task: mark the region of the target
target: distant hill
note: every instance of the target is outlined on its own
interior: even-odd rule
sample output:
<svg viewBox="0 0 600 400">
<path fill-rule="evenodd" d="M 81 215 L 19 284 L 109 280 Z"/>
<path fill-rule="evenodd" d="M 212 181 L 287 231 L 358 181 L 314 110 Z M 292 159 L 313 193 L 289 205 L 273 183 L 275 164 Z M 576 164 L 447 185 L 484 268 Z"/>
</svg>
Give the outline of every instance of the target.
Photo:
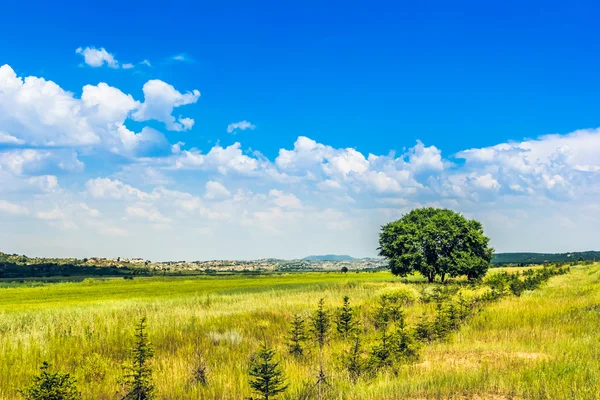
<svg viewBox="0 0 600 400">
<path fill-rule="evenodd" d="M 308 261 L 349 261 L 356 260 L 355 258 L 347 255 L 336 255 L 331 254 L 327 255 L 313 255 L 303 258 L 303 260 Z"/>
<path fill-rule="evenodd" d="M 600 261 L 600 251 L 585 251 L 583 252 L 557 253 L 496 253 L 492 262 L 494 264 L 539 264 L 555 262 L 566 262 L 577 261 L 581 259 L 588 261 Z"/>
</svg>

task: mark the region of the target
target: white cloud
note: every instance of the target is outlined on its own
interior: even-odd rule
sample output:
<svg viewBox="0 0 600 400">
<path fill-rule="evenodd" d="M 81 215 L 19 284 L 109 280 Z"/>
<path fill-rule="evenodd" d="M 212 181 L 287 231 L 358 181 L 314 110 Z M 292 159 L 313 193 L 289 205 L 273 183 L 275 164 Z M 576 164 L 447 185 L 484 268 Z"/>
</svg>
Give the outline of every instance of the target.
<svg viewBox="0 0 600 400">
<path fill-rule="evenodd" d="M 349 174 L 354 173 L 359 174 L 363 174 L 369 169 L 370 165 L 369 161 L 359 152 L 350 148 L 349 149 L 345 149 L 337 154 L 328 158 L 328 163 L 323 166 L 324 170 L 328 176 L 332 176 L 336 175 L 345 177 Z"/>
<path fill-rule="evenodd" d="M 76 51 L 76 53 L 82 55 L 86 64 L 92 67 L 100 67 L 105 64 L 111 68 L 119 68 L 119 63 L 115 58 L 113 54 L 109 53 L 103 48 L 97 49 L 93 47 L 89 47 L 83 48 L 79 47 Z"/>
<path fill-rule="evenodd" d="M 594 183 L 598 178 L 597 172 L 600 171 L 600 160 L 597 156 L 600 151 L 600 130 L 596 129 L 576 131 L 566 135 L 546 135 L 534 140 L 504 143 L 490 147 L 478 149 L 470 149 L 458 153 L 457 157 L 465 159 L 464 170 L 488 173 L 497 183 L 499 188 L 516 193 L 546 195 L 552 198 L 563 197 L 570 198 L 577 192 L 582 195 L 594 187 Z"/>
<path fill-rule="evenodd" d="M 200 96 L 200 92 L 197 90 L 183 94 L 178 91 L 171 85 L 160 80 L 150 80 L 144 84 L 143 91 L 145 100 L 137 110 L 132 115 L 135 120 L 140 121 L 146 121 L 151 119 L 163 122 L 168 130 L 181 131 L 191 129 L 194 122 L 191 118 L 176 118 L 172 116 L 173 110 L 176 107 L 196 103 Z"/>
<path fill-rule="evenodd" d="M 166 217 L 157 209 L 153 206 L 143 203 L 139 203 L 127 207 L 125 211 L 126 211 L 127 216 L 136 219 L 141 219 L 146 220 L 150 222 L 157 223 L 167 223 L 171 222 L 171 219 Z"/>
<path fill-rule="evenodd" d="M 65 91 L 53 82 L 31 76 L 24 79 L 17 76 L 10 66 L 4 64 L 0 69 L 0 130 L 22 142 L 39 146 L 83 146 L 96 144 L 100 143 L 100 138 L 93 128 L 89 121 L 82 113 L 81 103 L 70 93 Z"/>
<path fill-rule="evenodd" d="M 133 187 L 118 180 L 112 180 L 108 178 L 97 178 L 88 180 L 85 185 L 86 190 L 93 198 L 105 198 L 118 200 L 122 199 L 145 200 L 149 200 L 154 199 L 152 195 Z"/>
<path fill-rule="evenodd" d="M 253 130 L 257 127 L 256 126 L 249 122 L 245 120 L 238 122 L 229 124 L 227 127 L 227 132 L 230 133 L 234 133 L 238 130 L 239 130 L 243 131 L 249 129 L 249 130 Z"/>
<path fill-rule="evenodd" d="M 191 258 L 217 256 L 213 251 L 228 257 L 273 256 L 294 248 L 310 254 L 331 245 L 357 255 L 373 255 L 379 226 L 414 207 L 429 205 L 451 207 L 483 221 L 498 249 L 525 250 L 547 246 L 532 229 L 546 232 L 556 220 L 561 226 L 556 246 L 593 244 L 590 238 L 598 237 L 600 185 L 600 130 L 591 129 L 461 151 L 449 159 L 443 157 L 441 148 L 420 142 L 400 153 L 372 154 L 350 147 L 334 147 L 302 135 L 282 149 L 273 160 L 236 142 L 230 145 L 217 144 L 203 152 L 178 141 L 147 125 L 130 123 L 132 118 L 140 122 L 152 119 L 164 123 L 168 130 L 183 131 L 194 128 L 194 119 L 172 113 L 178 107 L 198 102 L 199 92 L 182 93 L 167 83 L 154 80 L 144 84 L 144 103 L 106 83 L 83 86 L 80 97 L 41 77 L 19 77 L 8 65 L 0 67 L 0 163 L 0 192 L 7 200 L 0 201 L 0 212 L 15 215 L 1 221 L 15 225 L 21 217 L 36 225 L 32 247 L 47 237 L 71 243 L 84 240 L 100 252 L 110 245 L 125 251 L 149 252 L 163 258 L 181 254 Z M 176 226 L 181 234 L 159 243 L 154 235 L 144 227 L 164 227 L 168 224 Z M 195 251 L 186 237 L 207 231 L 205 248 Z M 240 120 L 230 130 L 251 129 L 252 123 Z M 91 228 L 78 230 L 76 236 L 62 236 L 78 226 Z M 227 248 L 217 240 L 225 235 L 232 240 Z M 127 242 L 111 238 L 129 234 Z M 102 177 L 91 180 L 87 169 Z M 16 240 L 8 237 L 8 243 L 22 247 Z"/>
<path fill-rule="evenodd" d="M 80 100 L 72 93 L 64 90 L 54 82 L 32 76 L 24 78 L 18 77 L 10 66 L 4 64 L 0 69 L 0 143 L 40 147 L 69 147 L 81 149 L 96 148 L 127 156 L 139 156 L 156 153 L 156 151 L 168 152 L 170 146 L 163 134 L 149 127 L 143 127 L 140 133 L 132 132 L 125 124 L 127 119 L 135 115 L 136 119 L 145 121 L 155 118 L 166 123 L 168 128 L 176 130 L 190 130 L 193 126 L 195 120 L 185 117 L 176 118 L 170 115 L 174 107 L 196 102 L 199 95 L 198 91 L 182 94 L 163 81 L 148 81 L 144 87 L 146 101 L 141 103 L 119 89 L 102 82 L 97 85 L 84 85 Z"/>
<path fill-rule="evenodd" d="M 48 211 L 41 211 L 36 213 L 36 217 L 40 219 L 47 220 L 60 220 L 65 218 L 66 216 L 60 209 L 56 208 L 55 209 Z"/>
<path fill-rule="evenodd" d="M 260 163 L 255 159 L 243 154 L 241 150 L 241 144 L 237 142 L 225 148 L 218 145 L 214 146 L 205 156 L 197 151 L 182 151 L 175 160 L 175 168 L 180 169 L 192 169 L 215 170 L 226 176 L 229 172 L 234 172 L 242 174 L 248 174 L 258 169 Z"/>
<path fill-rule="evenodd" d="M 32 175 L 42 173 L 53 169 L 65 171 L 78 172 L 83 170 L 83 164 L 77 157 L 75 152 L 68 150 L 57 150 L 51 151 L 45 150 L 23 149 L 13 149 L 15 150 L 0 151 L 0 169 L 4 169 L 9 171 L 15 175 Z"/>
<path fill-rule="evenodd" d="M 6 133 L 0 131 L 0 144 L 13 144 L 18 145 L 26 143 L 24 141 Z"/>
<path fill-rule="evenodd" d="M 317 182 L 317 187 L 322 190 L 336 190 L 341 188 L 341 184 L 339 182 L 329 179 L 327 179 L 318 183 Z"/>
<path fill-rule="evenodd" d="M 187 62 L 189 63 L 193 62 L 193 58 L 187 54 L 185 53 L 179 53 L 181 54 L 177 54 L 168 58 L 167 61 Z"/>
<path fill-rule="evenodd" d="M 413 170 L 418 172 L 427 171 L 442 171 L 444 167 L 441 154 L 441 151 L 434 146 L 426 147 L 424 145 L 421 141 L 417 141 L 417 143 L 409 152 L 408 156 L 410 165 Z"/>
<path fill-rule="evenodd" d="M 282 191 L 275 189 L 271 189 L 269 192 L 269 196 L 272 203 L 279 207 L 297 209 L 302 207 L 301 200 L 292 193 L 286 194 Z"/>
<path fill-rule="evenodd" d="M 114 124 L 119 125 L 123 123 L 130 112 L 139 107 L 140 103 L 134 100 L 131 95 L 127 95 L 120 90 L 105 83 L 101 82 L 97 86 L 89 85 L 84 85 L 81 99 L 82 103 L 88 110 L 87 114 L 100 124 Z"/>
<path fill-rule="evenodd" d="M 125 69 L 130 69 L 134 68 L 134 65 L 130 63 L 124 63 L 123 65 L 122 63 L 122 68 Z"/>
<path fill-rule="evenodd" d="M 101 213 L 96 209 L 90 207 L 85 203 L 80 203 L 80 205 L 78 206 L 82 207 L 80 208 L 87 212 L 87 215 L 94 218 L 100 216 Z"/>
<path fill-rule="evenodd" d="M 206 192 L 203 198 L 214 200 L 222 199 L 231 197 L 231 193 L 224 185 L 219 182 L 215 181 L 209 181 L 205 184 Z"/>
<path fill-rule="evenodd" d="M 31 185 L 35 187 L 39 190 L 43 192 L 54 192 L 60 189 L 57 177 L 52 175 L 43 175 L 39 176 L 31 177 L 26 180 L 27 184 Z"/>
<path fill-rule="evenodd" d="M 25 207 L 21 205 L 9 202 L 5 200 L 0 199 L 0 213 L 10 214 L 17 215 L 25 215 L 29 214 L 29 210 Z"/>
<path fill-rule="evenodd" d="M 496 179 L 494 179 L 490 173 L 478 176 L 472 179 L 472 182 L 475 187 L 487 190 L 493 190 L 497 191 L 500 187 L 500 185 Z"/>
</svg>

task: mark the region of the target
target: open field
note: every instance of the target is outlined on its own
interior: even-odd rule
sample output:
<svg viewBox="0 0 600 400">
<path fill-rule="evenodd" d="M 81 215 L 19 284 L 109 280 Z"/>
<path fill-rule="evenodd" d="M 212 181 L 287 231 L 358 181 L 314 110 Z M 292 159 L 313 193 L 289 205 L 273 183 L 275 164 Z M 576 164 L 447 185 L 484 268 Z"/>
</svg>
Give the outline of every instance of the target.
<svg viewBox="0 0 600 400">
<path fill-rule="evenodd" d="M 250 396 L 246 370 L 251 354 L 258 347 L 263 334 L 277 350 L 290 387 L 280 398 L 297 399 L 304 388 L 317 377 L 317 351 L 312 351 L 301 361 L 286 355 L 286 337 L 290 322 L 296 312 L 308 316 L 314 309 L 319 298 L 324 298 L 326 306 L 332 311 L 341 305 L 343 296 L 349 296 L 363 325 L 368 326 L 381 294 L 401 293 L 407 301 L 403 311 L 408 327 L 414 326 L 423 313 L 432 314 L 436 304 L 418 301 L 432 286 L 422 284 L 419 279 L 402 283 L 387 272 L 372 273 L 313 273 L 244 277 L 145 278 L 132 280 L 112 279 L 0 289 L 0 399 L 19 398 L 17 391 L 36 373 L 42 361 L 47 360 L 55 367 L 74 374 L 85 399 L 119 399 L 121 367 L 133 342 L 134 323 L 143 315 L 147 315 L 149 336 L 156 354 L 152 362 L 158 399 L 241 399 Z M 571 273 L 553 277 L 535 291 L 526 291 L 520 297 L 508 296 L 486 306 L 445 341 L 422 345 L 420 361 L 352 383 L 338 361 L 349 343 L 334 336 L 326 350 L 324 365 L 328 375 L 328 398 L 351 399 L 438 398 L 476 398 L 587 399 L 600 397 L 600 330 L 600 265 L 571 267 Z M 208 365 L 208 383 L 204 386 L 193 381 L 192 374 L 198 348 L 202 351 Z M 483 289 L 459 283 L 450 283 L 468 299 Z M 377 337 L 371 332 L 365 340 L 366 351 Z"/>
</svg>

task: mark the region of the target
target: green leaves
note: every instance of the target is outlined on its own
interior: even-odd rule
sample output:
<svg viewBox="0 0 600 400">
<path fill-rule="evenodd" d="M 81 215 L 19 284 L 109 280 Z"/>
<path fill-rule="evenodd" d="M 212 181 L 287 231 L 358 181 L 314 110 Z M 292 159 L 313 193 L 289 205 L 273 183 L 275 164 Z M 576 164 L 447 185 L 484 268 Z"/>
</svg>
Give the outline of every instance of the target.
<svg viewBox="0 0 600 400">
<path fill-rule="evenodd" d="M 446 277 L 465 275 L 470 279 L 476 279 L 485 275 L 493 255 L 493 249 L 488 247 L 489 239 L 483 233 L 482 225 L 478 221 L 468 220 L 460 214 L 448 209 L 426 208 L 413 209 L 399 220 L 388 223 L 382 227 L 379 240 L 379 255 L 387 258 L 391 270 L 395 275 L 404 276 L 414 272 L 419 272 L 432 283 L 437 275 L 444 281 Z"/>
</svg>

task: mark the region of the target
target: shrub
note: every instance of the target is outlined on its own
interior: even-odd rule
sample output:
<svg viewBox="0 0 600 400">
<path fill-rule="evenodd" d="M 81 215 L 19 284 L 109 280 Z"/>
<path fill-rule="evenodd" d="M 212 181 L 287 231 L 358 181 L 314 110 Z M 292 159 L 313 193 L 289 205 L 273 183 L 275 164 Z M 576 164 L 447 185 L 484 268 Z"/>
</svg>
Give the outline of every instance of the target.
<svg viewBox="0 0 600 400">
<path fill-rule="evenodd" d="M 56 372 L 49 372 L 50 365 L 45 361 L 40 368 L 40 374 L 34 377 L 32 384 L 28 387 L 20 391 L 23 397 L 27 400 L 76 400 L 81 399 L 81 395 L 75 385 L 76 381 L 68 373 Z"/>
</svg>

